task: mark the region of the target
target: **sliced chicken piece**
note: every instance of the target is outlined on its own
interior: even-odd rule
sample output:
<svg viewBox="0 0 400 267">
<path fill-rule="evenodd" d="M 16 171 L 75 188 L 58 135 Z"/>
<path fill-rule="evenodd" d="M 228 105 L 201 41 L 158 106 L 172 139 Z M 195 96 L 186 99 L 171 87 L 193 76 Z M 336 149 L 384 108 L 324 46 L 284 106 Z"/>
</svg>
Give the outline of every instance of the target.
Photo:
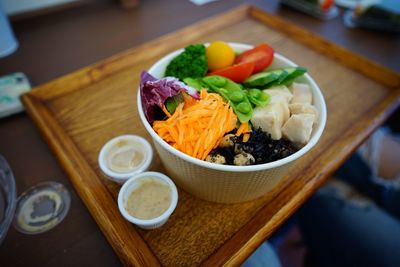
<svg viewBox="0 0 400 267">
<path fill-rule="evenodd" d="M 288 103 L 290 102 L 293 97 L 293 95 L 287 87 L 283 85 L 279 86 L 272 87 L 269 89 L 264 90 L 264 92 L 271 96 L 271 101 L 274 101 L 275 99 L 279 99 L 283 97 L 286 101 Z"/>
<path fill-rule="evenodd" d="M 271 99 L 270 100 L 270 104 L 268 105 L 276 104 L 280 106 L 282 110 L 283 114 L 282 126 L 290 117 L 290 112 L 288 104 L 291 99 L 292 99 L 292 95 L 289 89 L 285 86 L 276 86 L 269 89 L 264 90 L 264 92 L 270 95 Z"/>
<path fill-rule="evenodd" d="M 260 128 L 264 131 L 269 133 L 272 139 L 278 140 L 281 139 L 282 135 L 281 129 L 284 122 L 285 121 L 286 111 L 284 108 L 284 104 L 288 104 L 282 100 L 277 102 L 268 104 L 266 107 L 257 107 L 254 109 L 251 121 L 254 128 Z M 288 107 L 286 112 L 289 112 Z"/>
<path fill-rule="evenodd" d="M 272 104 L 279 105 L 282 111 L 282 124 L 281 126 L 289 119 L 290 115 L 289 105 L 286 101 L 282 100 L 278 101 L 277 99 L 275 102 L 271 101 L 270 104 L 270 105 Z"/>
<path fill-rule="evenodd" d="M 292 97 L 291 103 L 299 103 L 312 104 L 312 93 L 310 88 L 309 85 L 300 83 L 293 83 L 291 87 L 293 94 L 293 99 Z"/>
<path fill-rule="evenodd" d="M 291 116 L 282 128 L 282 132 L 285 137 L 297 145 L 302 146 L 306 144 L 310 139 L 312 131 L 313 122 L 315 118 L 315 115 L 302 113 L 303 114 L 295 114 Z"/>
<path fill-rule="evenodd" d="M 299 103 L 295 103 L 293 104 L 289 104 L 290 113 L 291 115 L 296 114 L 306 113 L 307 114 L 311 114 L 315 115 L 314 122 L 315 123 L 317 122 L 318 118 L 318 112 L 315 106 L 308 104 Z"/>
<path fill-rule="evenodd" d="M 284 96 L 280 95 L 276 95 L 276 96 L 271 97 L 269 104 L 266 106 L 275 106 L 272 108 L 277 109 L 279 109 L 282 114 L 282 125 L 289 119 L 290 115 L 289 105 L 286 100 Z"/>
</svg>

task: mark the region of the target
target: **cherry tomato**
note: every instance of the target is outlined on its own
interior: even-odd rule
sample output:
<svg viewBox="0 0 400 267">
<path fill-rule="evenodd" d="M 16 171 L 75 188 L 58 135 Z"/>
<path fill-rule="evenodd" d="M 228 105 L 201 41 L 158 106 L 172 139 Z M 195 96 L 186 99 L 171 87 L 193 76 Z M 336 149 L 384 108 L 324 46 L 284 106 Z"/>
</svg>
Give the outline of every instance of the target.
<svg viewBox="0 0 400 267">
<path fill-rule="evenodd" d="M 230 47 L 227 43 L 220 41 L 215 41 L 210 44 L 206 49 L 206 55 L 208 63 L 208 67 L 210 71 L 214 71 L 225 68 L 229 66 L 233 65 L 235 58 L 235 54 L 233 48 Z"/>
<path fill-rule="evenodd" d="M 325 11 L 327 11 L 333 6 L 334 2 L 334 0 L 321 0 L 319 1 L 321 9 Z"/>
<path fill-rule="evenodd" d="M 253 73 L 256 73 L 266 68 L 272 63 L 274 56 L 274 51 L 271 47 L 266 44 L 261 44 L 251 49 L 246 51 L 240 54 L 240 55 L 236 57 L 235 64 L 246 62 L 252 62 L 256 63 L 254 68 Z"/>
<path fill-rule="evenodd" d="M 225 77 L 230 79 L 235 82 L 240 83 L 247 79 L 252 73 L 254 68 L 255 64 L 254 62 L 246 62 L 242 63 L 236 64 L 235 65 L 216 71 L 210 73 L 207 75 L 217 75 Z"/>
</svg>

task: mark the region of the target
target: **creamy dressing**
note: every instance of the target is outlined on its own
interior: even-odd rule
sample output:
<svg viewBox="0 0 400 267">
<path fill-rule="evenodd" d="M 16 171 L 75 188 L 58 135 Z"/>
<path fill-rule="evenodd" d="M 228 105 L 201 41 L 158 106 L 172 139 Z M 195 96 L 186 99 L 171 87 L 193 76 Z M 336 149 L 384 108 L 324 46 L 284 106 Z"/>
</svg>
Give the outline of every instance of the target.
<svg viewBox="0 0 400 267">
<path fill-rule="evenodd" d="M 139 143 L 133 140 L 120 140 L 113 145 L 107 152 L 106 157 L 106 161 L 109 168 L 113 171 L 121 173 L 125 173 L 133 171 L 139 167 L 143 162 L 145 158 L 145 150 L 143 146 Z"/>
<path fill-rule="evenodd" d="M 171 190 L 169 186 L 157 180 L 147 177 L 141 181 L 139 186 L 131 192 L 127 200 L 125 208 L 130 215 L 139 219 L 152 219 L 158 217 L 164 213 L 168 209 L 171 204 Z"/>
</svg>

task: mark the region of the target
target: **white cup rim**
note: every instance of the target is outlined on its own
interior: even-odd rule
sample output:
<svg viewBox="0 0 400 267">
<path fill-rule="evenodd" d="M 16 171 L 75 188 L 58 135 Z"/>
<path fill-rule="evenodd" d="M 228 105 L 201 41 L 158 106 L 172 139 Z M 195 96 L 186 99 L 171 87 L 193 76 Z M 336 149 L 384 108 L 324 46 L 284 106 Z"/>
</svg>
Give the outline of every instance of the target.
<svg viewBox="0 0 400 267">
<path fill-rule="evenodd" d="M 106 142 L 101 149 L 98 157 L 98 161 L 100 168 L 105 175 L 110 178 L 118 182 L 123 182 L 134 175 L 142 172 L 148 169 L 152 161 L 153 155 L 153 151 L 151 146 L 149 142 L 144 138 L 140 136 L 136 135 L 128 134 L 123 134 L 125 135 L 120 135 L 113 138 Z M 133 140 L 143 145 L 143 147 L 145 150 L 145 158 L 139 167 L 134 170 L 130 172 L 122 173 L 116 172 L 110 169 L 107 164 L 105 158 L 108 149 L 117 142 L 122 139 L 127 140 Z"/>
<path fill-rule="evenodd" d="M 151 226 L 156 225 L 167 220 L 176 208 L 178 200 L 178 192 L 176 187 L 172 180 L 169 177 L 162 173 L 156 172 L 144 172 L 133 176 L 127 180 L 121 188 L 119 192 L 118 199 L 118 206 L 120 211 L 124 218 L 133 223 L 139 226 L 143 226 L 147 227 Z M 162 214 L 158 217 L 151 219 L 146 220 L 137 218 L 128 213 L 125 208 L 124 197 L 132 191 L 128 192 L 129 187 L 133 183 L 137 183 L 143 178 L 148 178 L 146 177 L 155 178 L 159 180 L 168 185 L 171 190 L 171 203 L 167 210 Z"/>
</svg>

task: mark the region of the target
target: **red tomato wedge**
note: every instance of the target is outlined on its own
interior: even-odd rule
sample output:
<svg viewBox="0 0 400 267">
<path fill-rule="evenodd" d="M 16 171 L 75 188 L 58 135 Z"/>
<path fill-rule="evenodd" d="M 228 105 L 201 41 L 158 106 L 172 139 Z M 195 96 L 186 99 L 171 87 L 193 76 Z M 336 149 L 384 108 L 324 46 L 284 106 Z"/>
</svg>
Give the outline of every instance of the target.
<svg viewBox="0 0 400 267">
<path fill-rule="evenodd" d="M 224 76 L 222 77 L 228 78 L 235 82 L 240 83 L 247 79 L 253 72 L 255 66 L 255 62 L 246 62 L 242 63 L 236 64 L 226 68 L 209 73 L 208 72 L 208 76 L 215 75 Z"/>
<path fill-rule="evenodd" d="M 235 60 L 235 64 L 246 62 L 254 62 L 255 66 L 253 72 L 254 73 L 260 72 L 262 70 L 266 68 L 272 63 L 274 56 L 274 49 L 264 43 L 257 46 L 252 49 L 246 51 L 237 56 Z"/>
<path fill-rule="evenodd" d="M 321 0 L 319 1 L 321 9 L 325 11 L 327 11 L 333 6 L 334 2 L 334 0 Z"/>
</svg>

